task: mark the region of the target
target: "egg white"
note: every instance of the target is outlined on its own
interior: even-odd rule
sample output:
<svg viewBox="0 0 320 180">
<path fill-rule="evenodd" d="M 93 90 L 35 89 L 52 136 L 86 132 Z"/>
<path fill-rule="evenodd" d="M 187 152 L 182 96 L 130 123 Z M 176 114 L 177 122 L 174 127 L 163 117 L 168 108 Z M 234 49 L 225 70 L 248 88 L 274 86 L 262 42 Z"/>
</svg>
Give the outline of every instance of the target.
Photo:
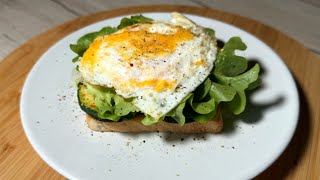
<svg viewBox="0 0 320 180">
<path fill-rule="evenodd" d="M 192 38 L 185 38 L 185 40 L 178 42 L 173 51 L 169 53 L 161 54 L 144 53 L 136 57 L 135 48 L 127 48 L 131 45 L 124 41 L 115 43 L 108 42 L 96 43 L 95 42 L 90 45 L 91 50 L 87 51 L 84 57 L 79 64 L 79 69 L 84 80 L 92 84 L 115 88 L 117 94 L 121 95 L 126 98 L 134 98 L 133 103 L 136 106 L 144 113 L 156 118 L 162 117 L 180 103 L 183 98 L 193 91 L 204 81 L 211 71 L 217 54 L 216 41 L 207 34 L 204 29 L 179 13 L 172 13 L 172 23 L 166 22 L 154 21 L 150 23 L 141 23 L 120 30 L 114 34 L 119 34 L 127 32 L 136 32 L 140 30 L 144 30 L 148 33 L 154 33 L 166 35 L 170 35 L 175 33 L 179 30 L 188 31 L 192 34 Z M 99 41 L 106 37 L 101 37 L 95 41 Z M 92 60 L 90 55 L 92 52 Z"/>
</svg>

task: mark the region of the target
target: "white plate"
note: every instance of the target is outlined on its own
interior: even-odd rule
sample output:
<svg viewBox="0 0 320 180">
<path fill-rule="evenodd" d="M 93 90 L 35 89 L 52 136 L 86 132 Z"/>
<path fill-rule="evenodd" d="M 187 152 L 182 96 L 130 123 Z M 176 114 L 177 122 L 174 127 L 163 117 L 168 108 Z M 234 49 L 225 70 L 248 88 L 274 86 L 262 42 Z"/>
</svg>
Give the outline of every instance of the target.
<svg viewBox="0 0 320 180">
<path fill-rule="evenodd" d="M 76 55 L 69 50 L 69 43 L 75 43 L 78 38 L 87 33 L 99 30 L 105 26 L 117 26 L 122 17 L 111 18 L 91 25 L 81 29 L 67 36 L 49 49 L 39 60 L 35 65 L 28 76 L 23 89 L 21 99 L 21 114 L 23 126 L 29 140 L 36 151 L 50 166 L 66 177 L 72 179 L 159 179 L 223 179 L 247 179 L 255 176 L 267 168 L 283 151 L 288 144 L 294 132 L 298 118 L 299 105 L 297 90 L 293 78 L 283 62 L 276 53 L 260 40 L 243 30 L 216 20 L 192 15 L 186 15 L 202 26 L 215 29 L 217 38 L 226 41 L 233 36 L 240 36 L 248 47 L 244 55 L 249 59 L 254 59 L 258 61 L 265 72 L 262 76 L 264 86 L 249 98 L 255 105 L 236 120 L 226 122 L 226 130 L 220 135 L 209 134 L 197 136 L 180 136 L 157 133 L 130 134 L 93 132 L 86 127 L 84 114 L 77 105 L 76 89 L 69 86 L 71 73 L 75 66 L 70 60 Z M 144 13 L 145 16 L 160 20 L 170 20 L 169 13 Z"/>
</svg>

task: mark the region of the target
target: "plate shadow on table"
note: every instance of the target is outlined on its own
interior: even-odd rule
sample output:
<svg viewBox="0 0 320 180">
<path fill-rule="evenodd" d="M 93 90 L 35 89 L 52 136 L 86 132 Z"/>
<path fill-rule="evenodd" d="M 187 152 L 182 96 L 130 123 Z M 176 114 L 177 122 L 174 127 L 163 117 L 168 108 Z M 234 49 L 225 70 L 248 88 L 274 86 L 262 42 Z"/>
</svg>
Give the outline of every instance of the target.
<svg viewBox="0 0 320 180">
<path fill-rule="evenodd" d="M 300 106 L 299 119 L 296 130 L 291 141 L 288 146 L 279 158 L 267 169 L 262 173 L 254 179 L 260 180 L 278 179 L 284 179 L 289 177 L 290 173 L 294 171 L 298 164 L 301 159 L 306 152 L 310 139 L 310 125 L 311 121 L 310 106 L 304 91 L 301 85 L 296 81 L 297 86 L 299 94 Z"/>
</svg>

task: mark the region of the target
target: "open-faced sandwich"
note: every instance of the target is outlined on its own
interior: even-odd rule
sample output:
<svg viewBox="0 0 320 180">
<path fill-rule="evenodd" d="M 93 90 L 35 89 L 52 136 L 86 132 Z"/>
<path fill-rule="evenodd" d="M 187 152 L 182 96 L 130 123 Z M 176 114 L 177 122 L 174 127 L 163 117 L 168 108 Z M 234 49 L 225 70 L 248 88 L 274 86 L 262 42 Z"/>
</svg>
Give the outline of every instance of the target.
<svg viewBox="0 0 320 180">
<path fill-rule="evenodd" d="M 77 68 L 81 75 L 81 80 L 78 84 L 78 98 L 80 107 L 88 114 L 87 121 L 89 128 L 96 131 L 134 132 L 151 131 L 168 131 L 176 133 L 216 133 L 221 131 L 223 127 L 223 121 L 221 115 L 221 109 L 228 109 L 230 113 L 239 114 L 244 111 L 246 102 L 246 90 L 256 87 L 258 83 L 259 65 L 256 65 L 249 69 L 245 58 L 235 54 L 235 50 L 245 50 L 246 46 L 239 37 L 233 37 L 220 48 L 218 49 L 214 30 L 202 27 L 198 25 L 179 13 L 171 13 L 172 22 L 156 21 L 140 15 L 123 18 L 118 27 L 106 27 L 97 32 L 90 33 L 80 38 L 76 44 L 71 44 L 70 48 L 79 55 L 72 61 L 79 63 Z"/>
</svg>

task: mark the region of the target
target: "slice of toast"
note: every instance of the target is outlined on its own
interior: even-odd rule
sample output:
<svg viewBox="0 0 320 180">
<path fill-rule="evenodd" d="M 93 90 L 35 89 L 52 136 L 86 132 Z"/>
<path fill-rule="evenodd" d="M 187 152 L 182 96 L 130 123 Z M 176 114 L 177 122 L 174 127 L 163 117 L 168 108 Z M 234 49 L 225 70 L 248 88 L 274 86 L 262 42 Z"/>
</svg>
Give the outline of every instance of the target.
<svg viewBox="0 0 320 180">
<path fill-rule="evenodd" d="M 221 114 L 221 111 L 218 111 L 216 116 L 214 120 L 211 120 L 206 123 L 191 122 L 181 126 L 176 123 L 171 123 L 163 121 L 147 126 L 143 125 L 141 122 L 142 116 L 138 116 L 132 119 L 119 122 L 105 122 L 99 121 L 93 118 L 88 114 L 86 120 L 89 128 L 94 131 L 109 132 L 126 132 L 130 133 L 147 132 L 169 132 L 185 134 L 206 133 L 218 133 L 222 130 L 223 126 L 223 122 Z"/>
</svg>

